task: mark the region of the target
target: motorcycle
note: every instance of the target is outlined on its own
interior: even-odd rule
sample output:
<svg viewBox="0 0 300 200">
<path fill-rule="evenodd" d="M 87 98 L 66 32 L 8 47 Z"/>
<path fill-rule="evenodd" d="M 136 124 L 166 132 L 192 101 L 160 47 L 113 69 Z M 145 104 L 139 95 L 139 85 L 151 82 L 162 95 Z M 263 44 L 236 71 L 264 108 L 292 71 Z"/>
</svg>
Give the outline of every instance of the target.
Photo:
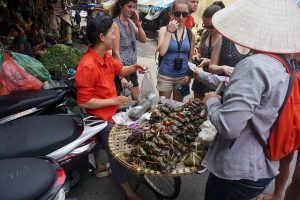
<svg viewBox="0 0 300 200">
<path fill-rule="evenodd" d="M 49 89 L 30 91 L 21 91 L 11 94 L 3 96 L 0 96 L 0 125 L 10 121 L 26 116 L 36 114 L 44 114 L 63 113 L 67 113 L 66 107 L 66 103 L 71 93 L 69 87 L 64 87 L 60 88 L 54 89 Z"/>
<path fill-rule="evenodd" d="M 4 159 L 22 157 L 26 157 L 47 156 L 56 160 L 64 168 L 68 175 L 68 182 L 65 186 L 65 191 L 68 192 L 72 186 L 79 182 L 80 176 L 76 169 L 77 164 L 84 159 L 90 154 L 89 158 L 92 158 L 92 149 L 96 146 L 97 142 L 96 134 L 98 133 L 107 126 L 107 122 L 93 116 L 81 117 L 82 116 L 59 115 L 39 115 L 35 116 L 29 116 L 5 123 L 0 125 L 0 159 Z M 93 159 L 90 163 L 95 166 Z"/>
<path fill-rule="evenodd" d="M 44 157 L 46 158 L 16 158 L 0 160 L 0 199 L 11 200 L 21 199 L 26 200 L 30 200 L 34 199 L 41 200 L 65 200 L 65 193 L 63 188 L 66 178 L 64 170 L 59 166 L 57 162 L 52 159 Z"/>
</svg>

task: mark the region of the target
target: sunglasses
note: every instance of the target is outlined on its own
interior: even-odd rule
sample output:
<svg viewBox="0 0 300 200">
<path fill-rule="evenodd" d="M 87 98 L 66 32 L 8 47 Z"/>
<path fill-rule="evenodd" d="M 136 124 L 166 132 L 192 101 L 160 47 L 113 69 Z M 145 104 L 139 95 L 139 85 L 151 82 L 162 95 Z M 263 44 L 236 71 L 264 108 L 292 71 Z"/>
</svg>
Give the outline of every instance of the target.
<svg viewBox="0 0 300 200">
<path fill-rule="evenodd" d="M 172 14 L 176 17 L 181 17 L 179 16 L 186 17 L 188 16 L 188 12 L 182 12 L 176 11 Z"/>
<path fill-rule="evenodd" d="M 207 26 L 204 24 L 202 24 L 202 27 L 206 29 L 214 29 L 214 26 L 212 24 L 211 26 Z"/>
</svg>

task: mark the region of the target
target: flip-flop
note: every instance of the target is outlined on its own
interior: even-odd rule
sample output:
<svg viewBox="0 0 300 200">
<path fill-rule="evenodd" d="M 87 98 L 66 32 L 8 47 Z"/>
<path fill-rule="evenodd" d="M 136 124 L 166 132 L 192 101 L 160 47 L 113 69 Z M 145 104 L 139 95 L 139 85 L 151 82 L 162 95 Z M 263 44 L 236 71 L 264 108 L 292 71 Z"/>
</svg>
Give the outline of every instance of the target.
<svg viewBox="0 0 300 200">
<path fill-rule="evenodd" d="M 106 170 L 98 172 L 94 171 L 94 173 L 96 177 L 97 178 L 101 178 L 106 177 L 110 175 L 111 175 L 112 172 L 110 167 L 110 163 L 107 163 L 105 164 L 107 168 L 106 169 Z"/>
<path fill-rule="evenodd" d="M 106 177 L 110 175 L 111 175 L 111 170 L 109 167 L 107 170 L 95 173 L 96 178 L 101 178 Z"/>
<path fill-rule="evenodd" d="M 257 195 L 259 196 L 261 200 L 268 200 L 266 199 L 269 195 L 270 196 L 272 195 L 264 194 L 259 194 L 261 195 Z M 256 200 L 258 199 L 257 197 Z"/>
</svg>

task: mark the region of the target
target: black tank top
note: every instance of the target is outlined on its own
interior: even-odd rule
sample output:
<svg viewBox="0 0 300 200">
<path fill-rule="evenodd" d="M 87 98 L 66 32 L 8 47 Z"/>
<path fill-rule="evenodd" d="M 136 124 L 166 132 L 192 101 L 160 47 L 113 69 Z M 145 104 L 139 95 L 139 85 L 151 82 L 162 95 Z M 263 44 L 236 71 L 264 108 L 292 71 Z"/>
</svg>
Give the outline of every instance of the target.
<svg viewBox="0 0 300 200">
<path fill-rule="evenodd" d="M 234 43 L 226 38 L 224 37 L 222 37 L 222 44 L 220 54 L 219 66 L 224 65 L 235 67 L 237 63 L 247 57 L 249 55 L 243 55 L 239 53 Z"/>
</svg>

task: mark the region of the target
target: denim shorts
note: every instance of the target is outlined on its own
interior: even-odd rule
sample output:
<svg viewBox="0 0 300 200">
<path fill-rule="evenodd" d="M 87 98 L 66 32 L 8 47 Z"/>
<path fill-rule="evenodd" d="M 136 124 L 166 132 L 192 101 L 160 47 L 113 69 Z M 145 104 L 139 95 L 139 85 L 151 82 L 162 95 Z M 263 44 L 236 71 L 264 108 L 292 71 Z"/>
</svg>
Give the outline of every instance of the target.
<svg viewBox="0 0 300 200">
<path fill-rule="evenodd" d="M 205 195 L 205 200 L 250 200 L 258 196 L 269 184 L 272 180 L 274 178 L 268 178 L 260 179 L 257 181 L 253 181 L 244 179 L 238 180 L 230 180 L 222 179 L 217 177 L 211 173 L 210 173 L 207 181 Z"/>
</svg>

